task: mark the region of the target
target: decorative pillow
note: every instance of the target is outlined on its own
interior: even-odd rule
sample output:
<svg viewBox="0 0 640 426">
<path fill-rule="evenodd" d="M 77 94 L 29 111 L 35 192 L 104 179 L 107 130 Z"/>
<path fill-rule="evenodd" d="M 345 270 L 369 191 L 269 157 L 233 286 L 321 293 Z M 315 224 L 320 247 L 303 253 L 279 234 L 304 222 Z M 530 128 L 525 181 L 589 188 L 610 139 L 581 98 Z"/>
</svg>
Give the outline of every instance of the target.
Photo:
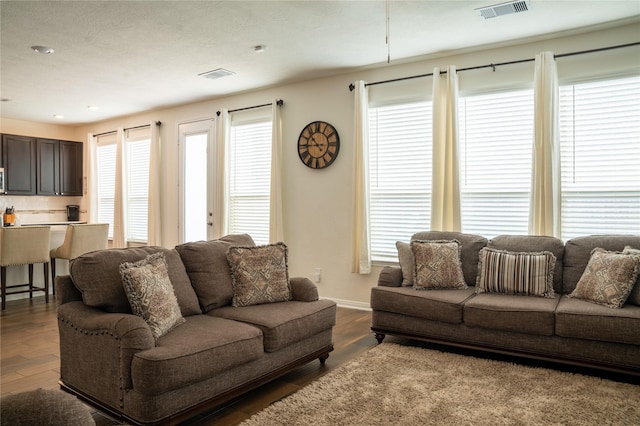
<svg viewBox="0 0 640 426">
<path fill-rule="evenodd" d="M 227 257 L 231 273 L 233 288 L 232 306 L 238 307 L 291 300 L 291 287 L 288 274 L 287 263 L 288 249 L 284 243 L 280 242 L 274 244 L 250 247 L 230 247 L 227 252 Z"/>
<path fill-rule="evenodd" d="M 632 304 L 636 305 L 640 305 L 640 274 L 626 302 Z M 626 246 L 623 251 L 624 254 L 629 254 L 640 255 L 640 249 L 631 247 L 632 246 Z"/>
<path fill-rule="evenodd" d="M 640 255 L 628 254 L 607 251 L 601 248 L 596 248 L 591 252 L 591 256 L 583 274 L 577 284 L 575 289 L 569 296 L 574 298 L 583 299 L 612 308 L 619 308 L 623 306 L 629 295 L 640 273 Z"/>
<path fill-rule="evenodd" d="M 129 301 L 133 313 L 143 318 L 149 326 L 153 335 L 156 340 L 178 325 L 186 322 L 183 318 L 169 277 L 164 254 L 157 253 L 148 256 L 140 261 L 131 263 L 122 263 L 119 267 L 125 292 Z"/>
<path fill-rule="evenodd" d="M 408 287 L 413 286 L 414 278 L 415 262 L 415 258 L 411 248 L 410 244 L 399 241 L 397 240 L 396 245 L 398 252 L 399 263 L 402 271 L 402 286 L 406 286 Z"/>
<path fill-rule="evenodd" d="M 476 293 L 495 293 L 536 296 L 554 297 L 553 280 L 556 257 L 549 251 L 537 252 L 513 252 L 488 248 L 484 248 L 480 251 L 479 262 L 479 268 L 476 286 Z"/>
<path fill-rule="evenodd" d="M 463 289 L 467 288 L 464 278 L 460 257 L 461 246 L 458 240 L 437 240 L 429 241 L 413 240 L 410 245 L 415 258 L 415 267 L 413 288 L 418 290 L 433 289 Z"/>
</svg>

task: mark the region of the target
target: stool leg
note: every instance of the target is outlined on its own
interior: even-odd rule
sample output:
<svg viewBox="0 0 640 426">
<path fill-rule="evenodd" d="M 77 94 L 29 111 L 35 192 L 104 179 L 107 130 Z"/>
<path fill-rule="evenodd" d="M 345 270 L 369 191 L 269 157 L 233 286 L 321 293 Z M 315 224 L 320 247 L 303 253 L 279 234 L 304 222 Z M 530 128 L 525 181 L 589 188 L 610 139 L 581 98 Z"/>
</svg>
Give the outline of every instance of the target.
<svg viewBox="0 0 640 426">
<path fill-rule="evenodd" d="M 44 274 L 44 280 L 45 298 L 45 302 L 49 304 L 49 263 L 45 262 L 44 264 L 43 262 Z"/>
<path fill-rule="evenodd" d="M 51 284 L 52 288 L 52 292 L 55 296 L 55 284 L 56 264 L 56 260 L 55 258 L 51 258 L 51 276 L 52 280 Z"/>
<path fill-rule="evenodd" d="M 5 265 L 0 267 L 1 295 L 1 309 L 4 310 L 6 306 L 6 269 Z"/>
<path fill-rule="evenodd" d="M 28 268 L 29 284 L 29 294 L 30 300 L 33 296 L 33 264 L 28 264 Z"/>
</svg>

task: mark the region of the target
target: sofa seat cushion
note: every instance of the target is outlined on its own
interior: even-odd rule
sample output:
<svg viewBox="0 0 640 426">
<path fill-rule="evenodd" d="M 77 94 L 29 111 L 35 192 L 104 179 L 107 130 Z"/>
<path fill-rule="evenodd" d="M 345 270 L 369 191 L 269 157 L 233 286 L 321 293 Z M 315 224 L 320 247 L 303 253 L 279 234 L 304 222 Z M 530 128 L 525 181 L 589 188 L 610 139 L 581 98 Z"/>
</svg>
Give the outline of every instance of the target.
<svg viewBox="0 0 640 426">
<path fill-rule="evenodd" d="M 464 307 L 464 323 L 469 326 L 495 330 L 500 330 L 538 335 L 550 336 L 554 334 L 555 322 L 554 313 L 560 299 L 560 295 L 556 295 L 552 298 L 544 298 L 532 296 L 508 295 L 492 293 L 488 294 L 484 293 L 476 296 L 467 302 Z"/>
<path fill-rule="evenodd" d="M 312 302 L 291 301 L 240 307 L 224 307 L 212 310 L 206 314 L 213 317 L 224 318 L 250 324 L 259 328 L 264 336 L 264 352 L 274 352 L 289 345 L 331 328 L 335 325 L 336 317 L 336 304 L 332 301 L 323 299 Z"/>
<path fill-rule="evenodd" d="M 640 306 L 627 304 L 619 309 L 613 309 L 587 301 L 563 296 L 557 308 L 556 315 L 556 334 L 565 337 L 640 345 Z"/>
<path fill-rule="evenodd" d="M 384 287 L 378 286 L 371 289 L 371 308 L 375 310 L 386 311 L 431 320 L 459 324 L 463 322 L 463 305 L 469 298 L 474 297 L 475 288 L 419 291 L 412 288 L 402 287 Z"/>
<path fill-rule="evenodd" d="M 131 369 L 133 387 L 137 392 L 147 395 L 156 395 L 213 377 L 220 372 L 256 359 L 263 354 L 263 336 L 258 328 L 239 322 L 204 315 L 188 316 L 185 322 L 158 339 L 156 347 L 138 352 L 133 359 Z"/>
</svg>

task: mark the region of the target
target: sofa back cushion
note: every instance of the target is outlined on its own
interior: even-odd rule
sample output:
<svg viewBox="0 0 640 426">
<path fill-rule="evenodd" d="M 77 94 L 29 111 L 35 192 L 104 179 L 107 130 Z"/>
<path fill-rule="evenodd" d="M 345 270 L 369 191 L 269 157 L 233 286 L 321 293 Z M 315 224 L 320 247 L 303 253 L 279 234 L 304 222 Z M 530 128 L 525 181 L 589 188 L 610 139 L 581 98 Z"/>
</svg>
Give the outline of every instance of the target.
<svg viewBox="0 0 640 426">
<path fill-rule="evenodd" d="M 461 254 L 462 270 L 466 284 L 471 287 L 475 287 L 478 270 L 479 251 L 487 245 L 487 239 L 478 235 L 455 232 L 437 231 L 423 231 L 413 235 L 411 239 L 416 240 L 430 241 L 437 240 L 457 240 L 461 245 Z"/>
<path fill-rule="evenodd" d="M 247 233 L 237 235 L 227 235 L 217 240 L 190 242 L 176 246 L 176 250 L 180 255 L 197 296 L 201 307 L 204 312 L 208 312 L 213 309 L 231 304 L 234 293 L 230 269 L 227 259 L 227 250 L 233 246 L 255 246 L 253 239 Z"/>
<path fill-rule="evenodd" d="M 640 236 L 626 235 L 594 235 L 590 236 L 578 237 L 567 241 L 565 249 L 565 267 L 563 279 L 563 293 L 572 293 L 585 270 L 594 248 L 601 248 L 608 251 L 615 251 L 622 252 L 627 245 L 636 248 L 640 248 Z M 626 303 L 640 304 L 640 301 L 630 297 Z"/>
<path fill-rule="evenodd" d="M 556 257 L 553 278 L 553 287 L 555 292 L 562 293 L 563 267 L 563 260 L 565 253 L 564 242 L 558 238 L 547 236 L 513 235 L 500 235 L 493 238 L 488 242 L 487 247 L 498 250 L 514 252 L 550 252 Z"/>
<path fill-rule="evenodd" d="M 144 247 L 117 249 L 108 249 L 87 253 L 75 259 L 70 262 L 70 274 L 75 285 L 82 293 L 82 297 L 85 304 L 92 307 L 100 308 L 108 312 L 132 313 L 131 308 L 125 292 L 119 268 L 122 263 L 129 262 L 135 262 L 145 259 L 148 255 L 160 252 L 164 254 L 171 283 L 183 316 L 188 316 L 202 313 L 198 304 L 198 300 L 180 257 L 175 249 L 167 249 L 162 247 L 148 246 Z"/>
</svg>

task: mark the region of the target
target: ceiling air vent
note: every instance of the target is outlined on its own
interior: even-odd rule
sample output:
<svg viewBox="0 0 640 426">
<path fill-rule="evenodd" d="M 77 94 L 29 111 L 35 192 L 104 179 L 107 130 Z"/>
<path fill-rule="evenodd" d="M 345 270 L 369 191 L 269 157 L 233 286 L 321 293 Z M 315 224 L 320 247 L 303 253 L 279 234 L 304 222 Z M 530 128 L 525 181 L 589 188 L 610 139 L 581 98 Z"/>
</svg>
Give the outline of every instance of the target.
<svg viewBox="0 0 640 426">
<path fill-rule="evenodd" d="M 219 68 L 214 70 L 199 74 L 197 75 L 199 76 L 211 79 L 216 79 L 235 74 L 231 71 L 223 68 Z"/>
<path fill-rule="evenodd" d="M 530 10 L 531 6 L 531 0 L 516 0 L 489 6 L 475 9 L 478 14 L 485 19 L 488 19 L 509 14 L 524 12 Z"/>
</svg>

